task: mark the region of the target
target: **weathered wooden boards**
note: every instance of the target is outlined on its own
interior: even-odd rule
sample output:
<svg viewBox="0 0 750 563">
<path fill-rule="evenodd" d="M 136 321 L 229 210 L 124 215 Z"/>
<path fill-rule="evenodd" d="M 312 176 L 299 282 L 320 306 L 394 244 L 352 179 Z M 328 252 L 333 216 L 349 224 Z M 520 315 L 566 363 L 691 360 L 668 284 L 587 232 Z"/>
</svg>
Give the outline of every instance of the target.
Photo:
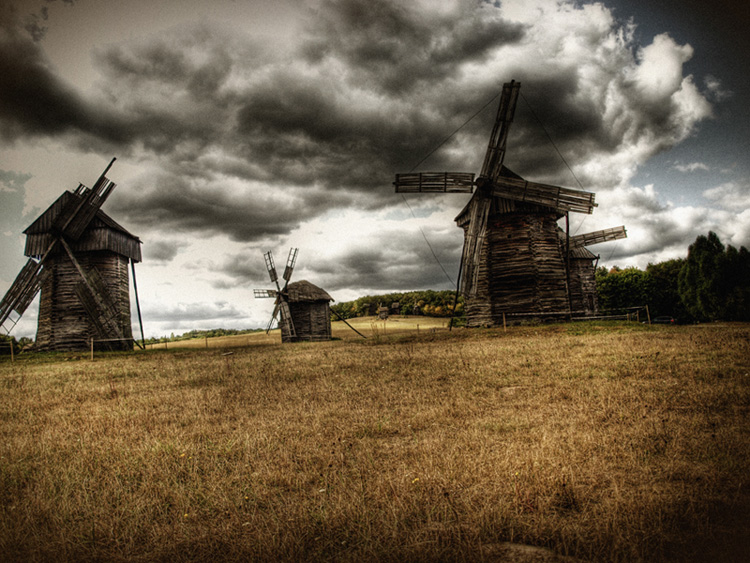
<svg viewBox="0 0 750 563">
<path fill-rule="evenodd" d="M 423 172 L 417 173 L 396 174 L 396 179 L 394 183 L 397 193 L 415 193 L 422 192 L 445 193 L 472 193 L 474 186 L 474 173 L 450 172 Z"/>
<path fill-rule="evenodd" d="M 625 238 L 627 237 L 626 229 L 623 225 L 618 227 L 615 227 L 587 233 L 570 237 L 570 248 L 578 248 Z"/>
</svg>

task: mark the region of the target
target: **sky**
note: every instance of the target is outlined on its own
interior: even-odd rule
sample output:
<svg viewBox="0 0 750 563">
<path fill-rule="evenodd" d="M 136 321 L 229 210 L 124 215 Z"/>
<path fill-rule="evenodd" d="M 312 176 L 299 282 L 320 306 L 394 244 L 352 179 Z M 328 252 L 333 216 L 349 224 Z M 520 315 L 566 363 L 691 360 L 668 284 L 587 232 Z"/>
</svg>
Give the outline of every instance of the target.
<svg viewBox="0 0 750 563">
<path fill-rule="evenodd" d="M 625 225 L 629 238 L 591 247 L 603 266 L 637 267 L 683 256 L 696 237 L 714 230 L 725 244 L 750 247 L 750 78 L 749 3 L 693 0 L 573 2 L 566 0 L 177 0 L 11 0 L 0 7 L 0 289 L 3 295 L 24 263 L 22 231 L 65 190 L 94 182 L 113 156 L 118 158 L 107 176 L 118 185 L 102 210 L 142 240 L 143 262 L 135 265 L 146 338 L 197 329 L 266 327 L 273 301 L 253 299 L 253 288 L 271 288 L 262 254 L 270 250 L 281 268 L 291 247 L 300 248 L 292 281 L 305 279 L 327 290 L 339 302 L 377 293 L 454 288 L 464 236 L 453 220 L 467 202 L 468 194 L 394 194 L 394 174 L 413 171 L 480 171 L 503 82 L 521 81 L 521 94 L 507 143 L 506 166 L 530 180 L 595 192 L 598 206 L 592 215 L 571 215 L 572 234 Z M 15 336 L 35 336 L 37 303 L 33 304 L 13 331 Z"/>
</svg>

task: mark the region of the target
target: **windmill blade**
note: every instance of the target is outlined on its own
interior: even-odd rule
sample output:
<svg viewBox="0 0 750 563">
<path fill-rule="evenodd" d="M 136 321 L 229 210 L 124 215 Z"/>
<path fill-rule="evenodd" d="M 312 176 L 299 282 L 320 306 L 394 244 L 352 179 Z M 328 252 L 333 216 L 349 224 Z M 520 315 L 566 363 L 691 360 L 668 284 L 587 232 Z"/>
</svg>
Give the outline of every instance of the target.
<svg viewBox="0 0 750 563">
<path fill-rule="evenodd" d="M 117 184 L 107 179 L 105 175 L 116 159 L 114 157 L 105 170 L 90 190 L 81 184 L 75 192 L 75 196 L 67 208 L 58 217 L 52 227 L 53 231 L 63 234 L 70 240 L 78 240 Z"/>
<path fill-rule="evenodd" d="M 394 184 L 396 193 L 416 193 L 420 192 L 439 193 L 473 193 L 475 174 L 460 172 L 423 172 L 417 173 L 397 174 Z"/>
<path fill-rule="evenodd" d="M 276 290 L 258 289 L 254 289 L 254 298 L 273 298 L 277 297 L 278 293 Z"/>
<path fill-rule="evenodd" d="M 500 103 L 482 168 L 480 176 L 495 181 L 499 175 L 503 164 L 508 133 L 513 120 L 521 83 L 512 81 L 503 85 Z"/>
<path fill-rule="evenodd" d="M 570 248 L 577 248 L 620 239 L 627 238 L 627 233 L 624 226 L 618 226 L 620 227 L 609 228 L 570 237 Z"/>
<path fill-rule="evenodd" d="M 577 212 L 591 214 L 596 206 L 594 193 L 569 189 L 556 186 L 531 182 L 521 179 L 504 176 L 499 176 L 492 186 L 492 194 L 499 197 L 516 201 L 532 203 L 553 208 L 561 212 Z"/>
<path fill-rule="evenodd" d="M 296 338 L 296 334 L 290 310 L 287 302 L 282 298 L 279 302 L 280 324 L 290 338 Z M 282 329 L 282 334 L 283 336 L 284 331 Z"/>
<path fill-rule="evenodd" d="M 293 270 L 297 259 L 298 248 L 292 248 L 289 253 L 287 262 L 283 276 L 283 279 L 288 283 L 292 275 Z"/>
<path fill-rule="evenodd" d="M 23 314 L 38 292 L 40 287 L 39 279 L 42 263 L 30 257 L 8 290 L 0 303 L 0 327 L 4 324 L 14 310 L 20 319 Z"/>
<path fill-rule="evenodd" d="M 280 307 L 280 303 L 281 302 L 277 301 L 272 314 L 271 318 L 267 327 L 266 334 L 270 332 L 272 325 L 278 314 Z"/>
<path fill-rule="evenodd" d="M 269 274 L 271 281 L 278 285 L 278 277 L 272 255 L 271 251 L 267 251 L 269 252 L 264 253 L 265 264 Z"/>
<path fill-rule="evenodd" d="M 481 250 L 485 242 L 488 219 L 491 206 L 491 199 L 485 192 L 477 191 L 472 199 L 470 212 L 469 227 L 465 237 L 462 258 L 461 287 L 460 291 L 466 297 L 475 296 L 477 289 L 477 282 L 481 257 Z"/>
</svg>

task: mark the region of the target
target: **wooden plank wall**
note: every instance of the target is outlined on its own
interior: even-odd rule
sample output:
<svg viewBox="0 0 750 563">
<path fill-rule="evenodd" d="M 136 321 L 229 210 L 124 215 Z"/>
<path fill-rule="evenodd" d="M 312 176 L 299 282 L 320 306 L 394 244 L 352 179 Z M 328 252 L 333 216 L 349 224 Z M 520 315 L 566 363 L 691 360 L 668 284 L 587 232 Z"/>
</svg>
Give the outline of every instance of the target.
<svg viewBox="0 0 750 563">
<path fill-rule="evenodd" d="M 598 306 L 596 291 L 595 272 L 593 263 L 590 258 L 573 258 L 570 262 L 570 272 L 571 306 L 573 315 L 580 316 L 592 316 L 597 314 Z"/>
<path fill-rule="evenodd" d="M 538 313 L 540 317 L 550 313 L 566 313 L 569 309 L 565 263 L 559 239 L 556 212 L 544 213 L 518 213 L 495 215 L 490 218 L 487 239 L 482 250 L 476 297 L 466 299 L 465 306 L 468 326 L 502 326 L 504 314 L 523 314 Z"/>
<path fill-rule="evenodd" d="M 296 337 L 295 341 L 322 341 L 331 339 L 331 325 L 329 309 L 329 305 L 327 301 L 303 301 L 289 303 L 296 333 Z M 284 339 L 282 334 L 282 341 L 292 341 L 290 338 Z"/>
<path fill-rule="evenodd" d="M 38 350 L 84 350 L 89 347 L 91 338 L 100 338 L 75 290 L 75 286 L 81 281 L 81 277 L 67 256 L 58 254 L 47 259 L 44 269 L 45 274 L 41 284 L 41 293 L 36 345 Z M 128 259 L 120 255 L 104 252 L 76 253 L 77 259 L 85 269 L 96 267 L 108 289 L 110 297 L 118 311 L 120 328 L 125 338 L 131 338 Z M 115 348 L 130 349 L 131 345 L 127 343 L 112 343 Z"/>
</svg>

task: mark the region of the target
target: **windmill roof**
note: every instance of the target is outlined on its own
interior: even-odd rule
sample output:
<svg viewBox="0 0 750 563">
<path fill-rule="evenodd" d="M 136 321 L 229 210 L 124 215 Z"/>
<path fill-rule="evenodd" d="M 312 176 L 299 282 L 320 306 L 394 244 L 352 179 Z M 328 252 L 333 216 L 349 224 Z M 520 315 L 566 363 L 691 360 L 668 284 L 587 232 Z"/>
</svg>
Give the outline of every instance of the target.
<svg viewBox="0 0 750 563">
<path fill-rule="evenodd" d="M 290 302 L 310 301 L 335 301 L 326 291 L 305 280 L 301 280 L 301 281 L 290 283 L 287 288 L 288 298 Z"/>
<path fill-rule="evenodd" d="M 56 219 L 64 210 L 72 198 L 81 198 L 67 190 L 54 202 L 30 225 L 22 232 L 27 235 L 50 233 Z M 108 228 L 122 233 L 140 243 L 140 239 L 125 229 L 103 211 L 99 210 L 90 224 L 88 228 Z"/>
<path fill-rule="evenodd" d="M 570 254 L 571 258 L 578 259 L 592 259 L 592 260 L 598 257 L 585 247 L 579 247 L 577 248 L 570 248 Z"/>
<path fill-rule="evenodd" d="M 529 211 L 546 210 L 550 209 L 539 205 L 526 202 L 508 200 L 493 195 L 492 202 L 491 213 L 514 211 Z M 459 214 L 455 217 L 454 221 L 461 227 L 465 226 L 470 219 L 470 214 L 472 197 Z M 503 165 L 501 169 L 500 175 L 509 178 L 520 180 L 525 179 Z M 557 213 L 561 217 L 565 215 Z"/>
</svg>

